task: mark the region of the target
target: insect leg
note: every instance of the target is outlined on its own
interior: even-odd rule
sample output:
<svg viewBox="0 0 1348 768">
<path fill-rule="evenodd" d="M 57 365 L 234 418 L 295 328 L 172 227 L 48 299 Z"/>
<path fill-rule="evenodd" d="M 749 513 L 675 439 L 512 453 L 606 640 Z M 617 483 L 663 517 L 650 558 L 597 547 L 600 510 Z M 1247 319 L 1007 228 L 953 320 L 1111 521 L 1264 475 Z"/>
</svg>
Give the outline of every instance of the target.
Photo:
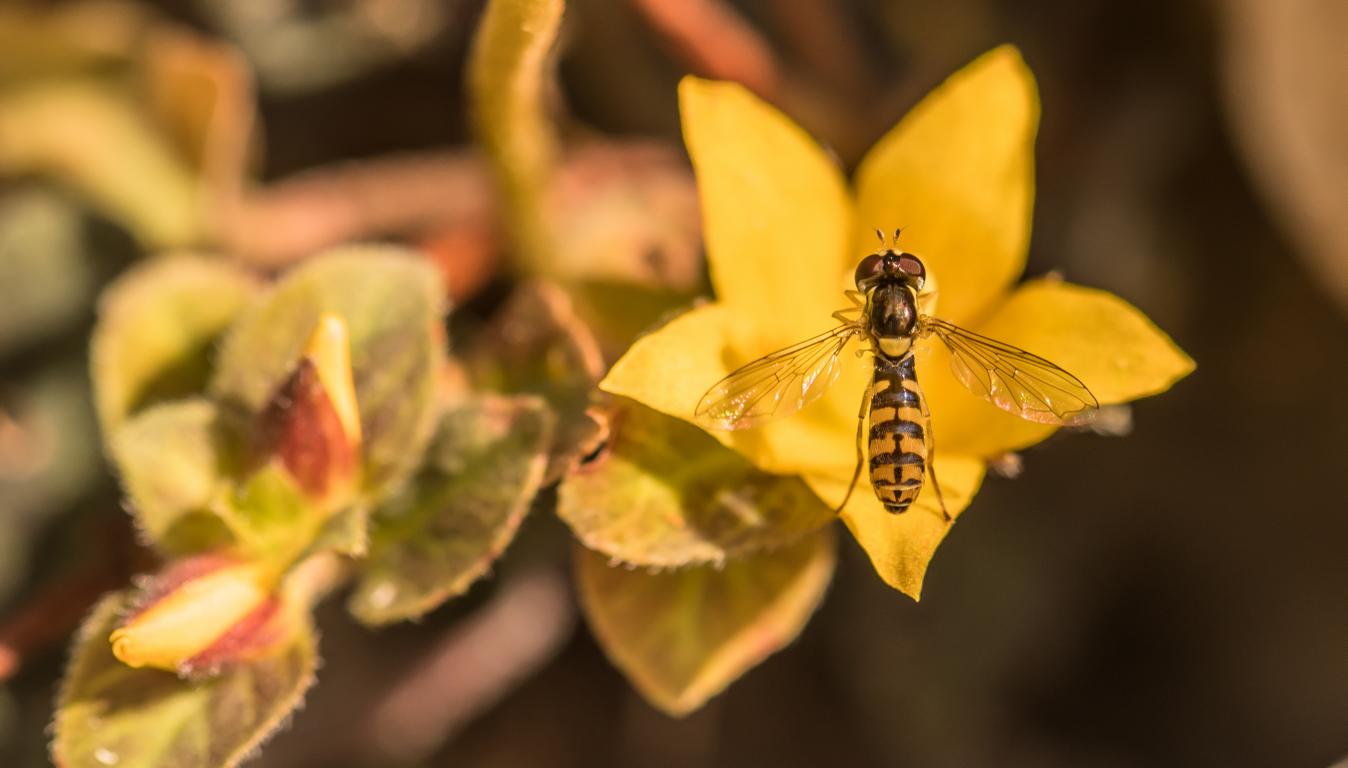
<svg viewBox="0 0 1348 768">
<path fill-rule="evenodd" d="M 832 317 L 846 324 L 853 324 L 857 322 L 855 318 L 851 318 L 847 316 L 847 313 L 860 312 L 859 308 L 855 307 L 836 311 L 832 313 Z"/>
<path fill-rule="evenodd" d="M 927 468 L 931 478 L 945 522 L 952 522 L 953 518 L 949 513 L 944 500 L 941 486 L 935 472 L 935 457 L 934 438 L 932 428 L 932 421 L 926 398 L 921 397 L 921 406 L 926 424 L 925 436 L 927 447 Z"/>
<path fill-rule="evenodd" d="M 856 461 L 853 475 L 846 494 L 835 510 L 835 514 L 841 512 L 846 506 L 858 483 L 865 459 L 863 445 L 865 424 L 868 407 L 872 399 L 873 381 L 866 386 L 858 413 L 858 422 L 856 438 Z"/>
<path fill-rule="evenodd" d="M 847 323 L 855 323 L 855 320 L 846 316 L 847 313 L 859 313 L 864 308 L 864 294 L 858 291 L 852 290 L 847 290 L 844 293 L 854 306 L 834 312 L 832 316 L 842 322 Z"/>
</svg>

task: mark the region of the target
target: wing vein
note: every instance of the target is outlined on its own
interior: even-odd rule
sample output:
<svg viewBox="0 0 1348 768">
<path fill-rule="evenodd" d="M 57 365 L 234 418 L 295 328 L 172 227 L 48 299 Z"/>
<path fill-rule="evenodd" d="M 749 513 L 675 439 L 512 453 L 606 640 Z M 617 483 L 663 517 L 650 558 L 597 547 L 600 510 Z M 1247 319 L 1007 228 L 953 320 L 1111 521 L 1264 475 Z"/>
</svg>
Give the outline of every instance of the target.
<svg viewBox="0 0 1348 768">
<path fill-rule="evenodd" d="M 1010 345 L 966 330 L 937 318 L 923 317 L 921 327 L 922 334 L 934 333 L 950 349 L 952 372 L 966 388 L 1000 408 L 1028 420 L 1049 424 L 1072 425 L 1084 423 L 1092 419 L 1099 402 L 1079 379 L 1048 360 Z"/>
<path fill-rule="evenodd" d="M 857 323 L 838 326 L 826 332 L 758 359 L 736 370 L 711 387 L 698 403 L 695 413 L 697 420 L 708 428 L 730 430 L 749 428 L 798 411 L 821 396 L 839 375 L 838 358 L 848 342 L 862 330 Z"/>
</svg>

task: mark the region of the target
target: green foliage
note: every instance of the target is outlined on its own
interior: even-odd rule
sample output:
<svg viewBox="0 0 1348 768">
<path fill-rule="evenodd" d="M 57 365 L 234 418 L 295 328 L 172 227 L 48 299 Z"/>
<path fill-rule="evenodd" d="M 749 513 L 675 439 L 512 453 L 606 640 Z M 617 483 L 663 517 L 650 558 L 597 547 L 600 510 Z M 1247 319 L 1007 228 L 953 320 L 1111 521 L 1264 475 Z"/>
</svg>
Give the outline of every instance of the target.
<svg viewBox="0 0 1348 768">
<path fill-rule="evenodd" d="M 292 562 L 315 537 L 323 524 L 325 516 L 320 508 L 305 496 L 295 481 L 279 463 L 273 462 L 252 474 L 235 490 L 223 511 L 233 521 L 240 534 L 242 549 L 250 559 L 271 560 L 281 564 Z"/>
<path fill-rule="evenodd" d="M 783 548 L 731 561 L 723 567 L 704 566 L 652 573 L 611 565 L 603 555 L 577 548 L 576 569 L 582 603 L 593 631 L 609 656 L 649 701 L 676 717 L 693 711 L 744 672 L 796 638 L 822 598 L 834 570 L 837 543 L 831 527 Z"/>
<path fill-rule="evenodd" d="M 368 508 L 362 504 L 357 503 L 332 515 L 324 524 L 311 546 L 311 552 L 332 552 L 352 558 L 364 558 L 368 552 L 370 536 L 370 513 Z"/>
<path fill-rule="evenodd" d="M 418 617 L 448 598 L 462 593 L 483 574 L 510 544 L 543 478 L 554 417 L 539 398 L 523 396 L 511 398 L 490 397 L 473 400 L 444 414 L 424 467 L 407 489 L 379 510 L 373 528 L 371 553 L 350 604 L 351 612 L 370 625 Z"/>
<path fill-rule="evenodd" d="M 613 422 L 605 459 L 567 478 L 559 491 L 558 513 L 586 546 L 614 559 L 641 566 L 668 567 L 722 562 L 757 550 L 787 544 L 834 521 L 835 515 L 799 478 L 770 475 L 753 467 L 747 460 L 695 427 L 623 398 L 612 416 Z"/>
<path fill-rule="evenodd" d="M 347 580 L 354 583 L 348 610 L 369 626 L 418 618 L 483 578 L 514 539 L 542 487 L 561 481 L 560 514 L 589 548 L 577 561 L 586 613 L 609 654 L 653 703 L 677 715 L 691 710 L 795 636 L 822 595 L 833 568 L 832 513 L 797 479 L 768 475 L 698 430 L 630 401 L 597 399 L 605 355 L 591 328 L 604 327 L 610 351 L 688 296 L 698 279 L 695 244 L 682 248 L 685 261 L 625 259 L 683 239 L 695 215 L 687 169 L 668 154 L 593 154 L 604 181 L 596 194 L 565 204 L 558 195 L 562 155 L 543 100 L 564 4 L 559 0 L 494 0 L 487 7 L 470 62 L 477 130 L 497 177 L 527 278 L 450 361 L 444 329 L 443 277 L 425 260 L 399 248 L 354 245 L 314 256 L 268 284 L 224 261 L 183 255 L 142 264 L 105 292 L 91 350 L 94 388 L 107 449 L 142 537 L 168 559 L 141 591 L 113 594 L 86 620 L 61 695 L 54 752 L 61 765 L 231 766 L 257 745 L 298 705 L 317 663 L 308 607 Z M 145 201 L 178 183 L 159 174 L 121 201 L 107 191 L 111 162 L 84 162 L 72 180 L 91 200 L 129 222 L 146 242 L 185 242 L 202 232 L 198 198 L 156 211 Z M 99 110 L 98 121 L 129 131 L 144 118 L 91 90 L 69 89 L 43 111 Z M 645 219 L 615 203 L 633 198 L 646 176 L 621 172 L 634 162 L 663 173 L 665 208 Z M 279 644 L 254 623 L 264 606 L 282 606 Z M 656 574 L 607 567 L 609 561 L 683 569 Z M 32 141 L 23 162 L 52 164 L 42 142 Z M 314 352 L 320 338 L 339 339 L 340 355 Z M 157 145 L 133 137 L 117 139 L 149 153 Z M 646 229 L 667 219 L 668 232 L 653 239 Z"/>
<path fill-rule="evenodd" d="M 604 368 L 602 356 L 588 327 L 576 317 L 566 292 L 547 282 L 531 282 L 520 286 L 477 338 L 462 353 L 462 359 L 476 388 L 499 392 L 536 394 L 546 399 L 558 420 L 550 450 L 546 482 L 555 482 L 571 469 L 582 454 L 595 448 L 600 437 L 600 426 L 589 412 L 595 388 Z"/>
<path fill-rule="evenodd" d="M 210 401 L 200 397 L 154 406 L 133 417 L 114 432 L 110 442 L 110 453 L 117 465 L 133 517 L 144 538 L 170 554 L 183 554 L 205 550 L 224 543 L 231 536 L 227 526 L 212 510 L 218 507 L 218 497 L 228 489 L 221 452 L 222 439 L 217 407 Z"/>
<path fill-rule="evenodd" d="M 304 499 L 284 471 L 247 452 L 257 443 L 258 417 L 295 365 L 322 312 L 336 313 L 350 328 L 355 388 L 365 432 L 364 454 L 367 497 L 376 500 L 417 465 L 435 415 L 434 377 L 443 359 L 438 278 L 425 264 L 395 249 L 347 249 L 311 260 L 263 293 L 248 278 L 222 262 L 185 258 L 159 260 L 134 271 L 108 291 L 94 342 L 95 379 L 110 449 L 140 528 L 150 542 L 171 554 L 185 554 L 227 544 L 257 556 L 286 560 L 309 547 L 331 512 Z M 359 551 L 365 536 L 362 514 L 347 512 L 328 529 L 324 542 L 341 551 Z M 201 392 L 211 380 L 210 398 L 198 395 L 143 409 L 146 403 Z M 214 343 L 225 337 L 212 367 Z"/>
<path fill-rule="evenodd" d="M 55 761 L 64 768 L 106 768 L 109 764 L 127 768 L 163 768 L 167 766 L 235 766 L 280 726 L 313 682 L 317 661 L 312 630 L 302 616 L 294 615 L 286 625 L 288 635 L 265 655 L 234 666 L 208 680 L 185 680 L 162 670 L 129 668 L 114 657 L 107 639 L 128 607 L 128 595 L 120 593 L 107 596 L 91 613 L 77 639 L 58 704 L 53 750 Z"/>
<path fill-rule="evenodd" d="M 488 3 L 478 30 L 470 62 L 469 83 L 474 105 L 474 122 L 478 138 L 495 168 L 510 218 L 520 228 L 514 234 L 526 263 L 535 274 L 550 275 L 554 267 L 549 241 L 549 228 L 544 211 L 544 194 L 556 166 L 559 150 L 554 129 L 544 103 L 544 91 L 553 76 L 549 56 L 559 31 L 564 5 L 563 0 L 515 0 Z"/>
<path fill-rule="evenodd" d="M 439 275 L 428 264 L 397 249 L 368 246 L 337 249 L 296 268 L 247 309 L 225 338 L 209 390 L 238 419 L 256 418 L 292 370 L 322 313 L 333 313 L 345 321 L 349 330 L 354 381 L 364 435 L 364 485 L 373 497 L 397 484 L 414 469 L 435 425 L 434 379 L 444 359 L 444 338 L 438 327 L 444 311 Z"/>
<path fill-rule="evenodd" d="M 123 86 L 74 76 L 68 80 L 48 83 L 43 87 L 0 91 L 0 173 L 21 175 L 46 174 L 61 179 L 137 234 L 145 243 L 157 248 L 194 244 L 203 226 L 198 201 L 198 189 L 191 168 L 168 146 L 149 117 L 135 109 Z"/>
<path fill-rule="evenodd" d="M 350 575 L 358 581 L 350 607 L 360 620 L 376 625 L 420 616 L 481 578 L 512 541 L 551 465 L 571 466 L 589 432 L 579 429 L 601 363 L 584 328 L 566 314 L 563 296 L 525 291 L 506 313 L 504 338 L 485 333 L 470 368 L 507 390 L 542 393 L 501 396 L 440 386 L 446 367 L 440 276 L 423 261 L 395 248 L 347 248 L 313 258 L 265 289 L 219 263 L 187 258 L 163 260 L 139 269 L 109 290 L 96 334 L 94 383 L 104 405 L 108 447 L 142 536 L 172 560 L 138 597 L 113 596 L 89 619 L 68 674 L 58 717 L 56 753 L 67 765 L 83 765 L 114 755 L 121 765 L 231 766 L 282 720 L 307 687 L 316 657 L 301 604 L 320 597 Z M 299 484 L 282 450 L 311 450 L 306 440 L 353 439 L 360 464 L 354 495 L 341 480 L 322 492 Z M 300 443 L 275 444 L 264 439 L 276 409 L 291 419 L 317 418 L 348 380 L 361 427 L 359 436 L 299 427 Z M 304 366 L 327 364 L 310 357 L 321 318 L 349 345 L 350 371 L 320 371 L 310 382 L 323 396 L 301 409 L 285 385 Z M 259 657 L 240 634 L 270 593 L 286 612 L 291 640 Z M 123 661 L 194 672 L 202 652 L 217 660 L 190 681 L 161 670 L 130 668 Z M 114 629 L 137 640 L 120 662 L 108 642 Z M 284 584 L 300 580 L 306 600 L 287 599 Z M 198 615 L 228 628 L 221 634 L 193 619 Z M 351 568 L 331 567 L 333 554 L 351 559 Z M 559 421 L 571 425 L 565 438 L 554 428 Z M 221 618 L 226 606 L 244 619 Z M 533 333 L 513 343 L 521 326 Z"/>
<path fill-rule="evenodd" d="M 210 354 L 218 338 L 252 298 L 256 287 L 251 277 L 227 262 L 200 257 L 168 257 L 145 262 L 119 279 L 100 299 L 99 316 L 91 345 L 91 365 L 98 411 L 106 440 L 127 417 L 150 404 L 194 395 L 204 387 L 210 368 Z"/>
</svg>

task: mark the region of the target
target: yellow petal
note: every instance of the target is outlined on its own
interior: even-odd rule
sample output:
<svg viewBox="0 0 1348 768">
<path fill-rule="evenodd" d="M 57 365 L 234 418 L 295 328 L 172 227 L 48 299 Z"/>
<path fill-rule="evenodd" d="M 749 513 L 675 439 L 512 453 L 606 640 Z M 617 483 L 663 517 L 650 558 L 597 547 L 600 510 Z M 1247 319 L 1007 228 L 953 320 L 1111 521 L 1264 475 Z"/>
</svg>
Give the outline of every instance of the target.
<svg viewBox="0 0 1348 768">
<path fill-rule="evenodd" d="M 891 586 L 915 599 L 919 599 L 928 562 L 952 525 L 945 521 L 929 476 L 921 495 L 908 511 L 898 515 L 887 512 L 877 499 L 864 476 L 842 513 L 842 518 L 857 541 L 867 553 L 878 575 Z M 978 458 L 941 452 L 936 467 L 946 507 L 952 517 L 958 517 L 975 495 L 984 477 L 984 464 Z M 845 492 L 846 484 L 835 476 L 806 476 L 806 481 L 826 502 L 836 503 Z"/>
<path fill-rule="evenodd" d="M 720 302 L 697 307 L 638 340 L 613 366 L 598 386 L 605 391 L 633 399 L 659 411 L 695 424 L 695 405 L 706 390 L 749 358 L 737 352 L 731 340 L 736 329 L 742 325 L 731 311 Z M 734 448 L 764 471 L 780 474 L 815 473 L 849 477 L 855 460 L 856 412 L 868 371 L 849 349 L 843 351 L 843 375 L 825 397 L 794 415 L 776 420 L 760 428 L 732 432 L 709 431 L 724 444 Z M 755 356 L 773 350 L 761 349 Z"/>
<path fill-rule="evenodd" d="M 1033 201 L 1033 144 L 1040 112 L 1034 79 L 1015 48 L 1006 45 L 980 57 L 931 93 L 871 150 L 857 172 L 856 255 L 875 248 L 874 228 L 905 227 L 900 245 L 924 258 L 929 272 L 940 276 L 942 316 L 953 322 L 971 322 L 1023 272 Z"/>
<path fill-rule="evenodd" d="M 709 386 L 729 372 L 722 349 L 727 343 L 727 327 L 730 323 L 729 314 L 723 305 L 715 303 L 697 307 L 675 318 L 662 327 L 638 339 L 615 363 L 598 385 L 602 390 L 634 399 L 659 411 L 691 422 L 698 399 Z"/>
<path fill-rule="evenodd" d="M 836 325 L 829 314 L 844 305 L 841 294 L 855 260 L 848 246 L 851 206 L 845 182 L 838 168 L 804 130 L 737 84 L 685 78 L 679 86 L 683 134 L 696 173 L 711 278 L 719 300 L 745 319 L 746 327 L 736 341 L 767 352 L 799 341 Z"/>
<path fill-rule="evenodd" d="M 1194 369 L 1194 362 L 1141 312 L 1112 293 L 1050 279 L 1032 280 L 1016 290 L 985 324 L 974 330 L 1048 359 L 1079 378 L 1102 404 L 1121 403 L 1163 392 Z M 1051 434 L 1054 428 L 1028 422 L 1002 412 L 965 391 L 948 372 L 948 358 L 943 351 L 931 356 L 924 383 L 933 414 L 936 440 L 941 448 L 981 456 L 992 456 L 1036 443 Z"/>
</svg>

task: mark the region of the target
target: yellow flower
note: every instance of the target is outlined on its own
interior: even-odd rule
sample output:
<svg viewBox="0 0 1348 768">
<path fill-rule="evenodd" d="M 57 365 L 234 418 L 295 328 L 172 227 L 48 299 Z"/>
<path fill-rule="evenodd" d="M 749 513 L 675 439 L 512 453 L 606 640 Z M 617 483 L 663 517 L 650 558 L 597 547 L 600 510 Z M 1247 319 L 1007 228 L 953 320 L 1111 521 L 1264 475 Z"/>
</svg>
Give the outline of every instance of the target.
<svg viewBox="0 0 1348 768">
<path fill-rule="evenodd" d="M 836 165 L 801 128 L 735 84 L 686 78 L 679 87 L 685 141 L 697 175 L 710 273 L 718 301 L 695 308 L 632 345 L 599 386 L 691 423 L 698 398 L 710 385 L 746 362 L 835 326 L 830 314 L 844 306 L 856 262 L 876 247 L 874 230 L 904 227 L 901 246 L 923 258 L 930 280 L 940 285 L 936 316 L 1051 359 L 1086 383 L 1102 404 L 1119 403 L 1162 392 L 1193 369 L 1193 362 L 1137 310 L 1112 294 L 1046 278 L 1015 286 L 1025 266 L 1033 197 L 1033 143 L 1039 116 L 1034 80 L 1014 47 L 1002 47 L 980 57 L 933 92 L 869 151 L 850 190 Z M 825 502 L 840 503 L 853 470 L 857 411 L 871 369 L 845 350 L 842 377 L 821 400 L 764 428 L 713 434 L 767 472 L 800 475 Z M 947 351 L 928 338 L 917 346 L 918 374 L 932 409 L 936 469 L 950 514 L 962 512 L 982 482 L 987 459 L 1044 440 L 1054 428 L 1009 416 L 964 390 L 949 372 Z M 929 483 L 911 510 L 898 516 L 885 511 L 867 487 L 857 489 L 841 516 L 886 582 L 917 599 L 927 564 L 948 529 Z"/>
</svg>

